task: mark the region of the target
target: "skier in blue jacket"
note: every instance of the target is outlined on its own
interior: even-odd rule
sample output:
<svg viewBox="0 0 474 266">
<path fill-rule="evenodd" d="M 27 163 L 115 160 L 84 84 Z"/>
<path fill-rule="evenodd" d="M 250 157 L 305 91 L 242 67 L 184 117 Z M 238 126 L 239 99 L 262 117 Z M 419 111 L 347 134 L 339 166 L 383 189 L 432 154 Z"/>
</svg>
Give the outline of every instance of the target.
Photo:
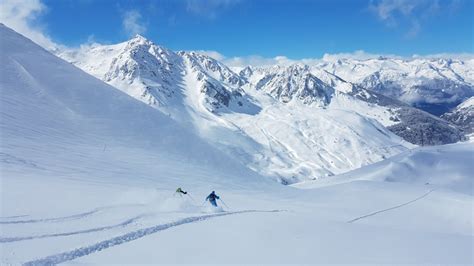
<svg viewBox="0 0 474 266">
<path fill-rule="evenodd" d="M 215 194 L 215 191 L 212 191 L 211 194 L 210 194 L 206 197 L 206 201 L 208 201 L 215 207 L 217 207 L 217 203 L 216 200 L 221 198 Z"/>
</svg>

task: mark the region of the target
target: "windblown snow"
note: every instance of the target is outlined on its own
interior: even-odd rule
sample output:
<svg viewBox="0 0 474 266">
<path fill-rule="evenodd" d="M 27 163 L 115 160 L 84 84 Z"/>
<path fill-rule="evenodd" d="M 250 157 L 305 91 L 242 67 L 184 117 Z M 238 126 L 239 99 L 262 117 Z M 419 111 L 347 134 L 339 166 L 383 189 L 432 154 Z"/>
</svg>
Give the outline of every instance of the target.
<svg viewBox="0 0 474 266">
<path fill-rule="evenodd" d="M 353 110 L 366 110 L 367 102 L 353 100 L 353 96 L 338 89 L 331 90 L 308 72 L 288 84 L 308 84 L 304 89 L 287 87 L 279 93 L 268 88 L 241 89 L 239 75 L 235 76 L 217 62 L 192 54 L 181 55 L 149 46 L 146 51 L 157 55 L 144 61 L 156 75 L 151 72 L 129 80 L 141 66 L 118 51 L 112 60 L 105 55 L 94 69 L 107 75 L 110 65 L 128 69 L 110 80 L 111 86 L 53 55 L 5 26 L 0 25 L 0 115 L 0 174 L 1 196 L 0 221 L 0 265 L 39 265 L 64 263 L 101 264 L 282 264 L 473 264 L 473 216 L 472 163 L 474 146 L 469 142 L 409 150 L 411 146 L 393 134 L 371 116 L 391 117 L 376 106 L 367 115 Z M 337 176 L 297 185 L 308 189 L 280 185 L 272 179 L 298 181 L 332 174 Z M 212 208 L 203 200 L 213 189 L 221 198 L 220 209 Z M 159 71 L 177 68 L 183 75 L 163 75 Z M 99 60 L 103 49 L 120 50 L 120 46 L 95 48 Z M 380 162 L 340 176 L 336 174 L 375 162 Z M 147 97 L 163 91 L 169 92 L 170 98 Z M 139 100 L 129 96 L 132 92 L 149 93 Z M 174 193 L 178 186 L 189 193 L 181 196 Z M 317 97 L 316 101 L 309 103 L 304 101 L 307 95 Z M 129 52 L 141 58 L 143 49 Z M 130 81 L 130 91 L 126 91 L 122 85 Z M 214 71 L 201 71 L 205 64 Z M 153 104 L 144 100 L 154 98 L 157 102 Z M 274 97 L 274 93 L 291 98 Z"/>
</svg>

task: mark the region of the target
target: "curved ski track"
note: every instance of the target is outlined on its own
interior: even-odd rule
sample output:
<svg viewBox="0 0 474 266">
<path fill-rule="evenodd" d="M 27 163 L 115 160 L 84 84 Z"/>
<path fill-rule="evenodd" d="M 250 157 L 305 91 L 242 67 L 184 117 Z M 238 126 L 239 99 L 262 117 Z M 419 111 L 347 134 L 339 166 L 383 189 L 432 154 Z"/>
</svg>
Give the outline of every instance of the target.
<svg viewBox="0 0 474 266">
<path fill-rule="evenodd" d="M 77 214 L 75 214 L 67 216 L 50 218 L 37 219 L 23 220 L 1 221 L 0 220 L 0 224 L 18 224 L 29 223 L 50 222 L 60 222 L 78 219 L 84 218 L 94 214 L 105 210 L 110 209 L 127 206 L 136 206 L 140 204 L 130 204 L 128 205 L 121 205 L 111 206 L 101 207 L 85 212 Z M 3 219 L 10 218 L 16 218 L 25 217 L 29 215 L 19 215 L 17 216 L 3 217 Z"/>
<path fill-rule="evenodd" d="M 217 217 L 231 215 L 246 213 L 257 213 L 280 212 L 283 210 L 271 210 L 267 211 L 263 210 L 244 210 L 242 211 L 228 212 L 198 216 L 184 218 L 173 222 L 153 226 L 137 230 L 106 240 L 101 241 L 91 245 L 60 253 L 51 255 L 46 257 L 24 263 L 23 265 L 53 265 L 76 259 L 114 246 L 123 244 L 155 233 L 161 231 L 174 227 L 190 223 L 193 223 L 202 221 Z"/>
<path fill-rule="evenodd" d="M 424 194 L 412 200 L 396 206 L 381 210 L 370 213 L 366 215 L 361 216 L 348 221 L 346 222 L 348 223 L 352 223 L 365 218 L 376 215 L 380 213 L 386 212 L 395 209 L 400 208 L 404 206 L 408 205 L 424 198 L 434 191 L 436 189 L 432 189 Z"/>
<path fill-rule="evenodd" d="M 145 216 L 146 215 L 141 215 L 126 220 L 118 224 L 88 229 L 81 230 L 77 231 L 61 233 L 51 234 L 35 235 L 31 236 L 11 237 L 0 237 L 0 243 L 4 243 L 21 241 L 28 240 L 45 238 L 65 236 L 69 236 L 72 235 L 89 233 L 108 230 L 119 227 L 124 227 L 136 221 Z"/>
</svg>

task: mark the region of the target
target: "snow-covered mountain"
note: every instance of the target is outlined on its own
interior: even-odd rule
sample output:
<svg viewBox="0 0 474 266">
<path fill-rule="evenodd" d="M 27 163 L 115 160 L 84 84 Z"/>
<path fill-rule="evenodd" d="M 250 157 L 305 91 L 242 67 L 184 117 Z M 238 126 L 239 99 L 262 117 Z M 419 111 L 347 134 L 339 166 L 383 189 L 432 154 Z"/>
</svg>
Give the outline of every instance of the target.
<svg viewBox="0 0 474 266">
<path fill-rule="evenodd" d="M 291 100 L 296 99 L 306 104 L 314 104 L 321 107 L 326 106 L 330 103 L 331 99 L 334 94 L 334 90 L 330 85 L 325 83 L 314 75 L 311 72 L 309 66 L 296 64 L 291 66 L 283 68 L 276 68 L 275 71 L 270 71 L 266 74 L 254 84 L 254 88 L 270 95 L 274 98 L 284 103 L 290 102 Z M 244 71 L 242 74 L 248 79 L 252 79 L 252 75 L 246 75 Z M 256 73 L 253 70 L 252 73 Z"/>
<path fill-rule="evenodd" d="M 196 83 L 194 86 L 198 88 L 201 95 L 201 105 L 211 112 L 254 112 L 257 108 L 252 101 L 241 88 L 244 82 L 238 75 L 233 72 L 225 65 L 210 57 L 193 52 L 179 52 L 178 55 L 182 57 L 184 65 L 188 67 L 187 69 L 189 74 L 187 82 Z"/>
<path fill-rule="evenodd" d="M 176 122 L 176 117 L 158 111 L 60 59 L 12 30 L 0 24 L 0 189 L 1 197 L 0 220 L 0 265 L 107 264 L 209 264 L 210 259 L 215 264 L 412 264 L 473 264 L 472 249 L 472 159 L 473 143 L 463 143 L 405 151 L 395 157 L 341 176 L 320 180 L 325 187 L 303 190 L 280 185 L 248 169 L 236 160 L 217 149 L 196 133 L 195 127 Z M 195 101 L 203 110 L 182 105 L 197 113 L 187 115 L 208 126 L 215 124 L 214 137 L 224 142 L 237 136 L 231 123 L 247 123 L 246 132 L 265 137 L 273 149 L 273 159 L 285 162 L 284 154 L 300 161 L 303 157 L 293 140 L 309 146 L 307 152 L 317 150 L 321 158 L 340 164 L 379 152 L 394 150 L 380 145 L 400 141 L 377 122 L 354 112 L 335 108 L 334 104 L 357 104 L 363 109 L 369 104 L 335 92 L 329 105 L 309 107 L 298 98 L 285 103 L 257 90 L 250 90 L 248 97 L 266 108 L 253 115 L 218 108 L 213 112 L 205 108 L 205 102 Z M 219 207 L 203 206 L 202 202 L 212 189 L 220 196 Z M 175 192 L 178 186 L 189 193 L 178 196 Z M 175 104 L 181 95 L 175 93 L 170 102 Z M 329 153 L 332 144 L 342 153 Z M 300 136 L 319 132 L 331 132 L 323 135 Z M 195 95 L 205 96 L 196 86 Z M 357 133 L 365 137 L 365 143 L 360 142 Z M 182 80 L 185 85 L 196 80 Z M 285 153 L 277 153 L 280 148 L 286 148 Z"/>
<path fill-rule="evenodd" d="M 254 179 L 263 179 L 257 174 L 200 138 L 192 129 L 184 127 L 172 119 L 57 57 L 10 29 L 0 24 L 2 40 L 0 44 L 2 65 L 0 78 L 1 90 L 1 161 L 7 163 L 2 166 L 2 174 L 15 170 L 18 164 L 30 167 L 31 171 L 37 173 L 60 172 L 64 178 L 72 178 L 79 173 L 74 169 L 81 169 L 82 175 L 93 171 L 96 176 L 106 172 L 106 168 L 120 169 L 137 179 L 151 175 L 161 179 L 163 186 L 167 180 L 177 178 L 169 169 L 194 169 L 194 173 L 225 170 L 219 174 L 223 176 L 233 172 L 238 177 Z M 143 165 L 143 171 L 136 171 Z M 188 178 L 194 177 L 182 177 L 184 182 Z M 74 167 L 67 166 L 74 162 Z M 98 167 L 104 172 L 96 171 Z M 100 176 L 106 179 L 111 176 Z M 259 182 L 271 182 L 263 180 Z"/>
<path fill-rule="evenodd" d="M 441 119 L 416 108 L 373 91 L 345 81 L 339 77 L 323 69 L 297 64 L 289 66 L 279 66 L 252 68 L 248 67 L 241 71 L 240 75 L 249 82 L 249 92 L 253 87 L 257 90 L 265 90 L 275 98 L 283 102 L 287 102 L 296 99 L 307 105 L 314 106 L 313 101 L 319 106 L 327 106 L 355 112 L 376 120 L 397 135 L 414 144 L 425 145 L 436 145 L 456 142 L 464 138 L 463 134 L 458 129 Z"/>
<path fill-rule="evenodd" d="M 251 76 L 237 74 L 219 61 L 195 52 L 173 52 L 157 45 L 140 35 L 124 43 L 115 45 L 85 47 L 80 50 L 61 52 L 60 56 L 95 76 L 164 113 L 183 125 L 191 126 L 205 139 L 259 173 L 275 178 L 284 183 L 291 183 L 333 175 L 375 162 L 396 154 L 412 146 L 385 129 L 375 118 L 379 116 L 380 120 L 387 120 L 386 124 L 397 124 L 389 119 L 391 115 L 386 108 L 359 100 L 357 95 L 348 93 L 354 86 L 326 72 L 319 78 L 305 66 L 297 65 L 287 68 L 274 67 L 279 72 L 253 83 L 258 72 Z M 346 104 L 355 108 L 345 108 Z M 370 116 L 364 110 L 369 110 Z"/>
<path fill-rule="evenodd" d="M 470 134 L 474 133 L 474 97 L 471 97 L 460 104 L 453 110 L 442 115 L 442 118 L 456 125 L 463 130 L 466 134 L 470 135 Z"/>
<path fill-rule="evenodd" d="M 201 56 L 195 53 L 182 52 L 178 54 L 166 48 L 156 45 L 142 36 L 138 35 L 128 41 L 117 45 L 84 47 L 78 50 L 69 50 L 63 51 L 58 55 L 115 87 L 165 113 L 177 115 L 182 114 L 178 106 L 185 93 L 181 86 L 185 81 L 184 76 L 191 73 L 198 89 L 193 97 L 206 109 L 213 112 L 219 109 L 228 108 L 238 111 L 252 106 L 245 94 L 240 88 L 242 80 L 226 67 L 212 58 Z"/>
<path fill-rule="evenodd" d="M 323 69 L 340 77 L 345 80 L 353 83 L 365 88 L 399 100 L 419 108 L 436 115 L 440 115 L 446 112 L 464 100 L 474 95 L 474 59 L 465 60 L 451 59 L 431 59 L 417 58 L 409 60 L 393 58 L 380 57 L 366 60 L 350 59 L 324 60 L 314 66 L 317 68 Z"/>
</svg>

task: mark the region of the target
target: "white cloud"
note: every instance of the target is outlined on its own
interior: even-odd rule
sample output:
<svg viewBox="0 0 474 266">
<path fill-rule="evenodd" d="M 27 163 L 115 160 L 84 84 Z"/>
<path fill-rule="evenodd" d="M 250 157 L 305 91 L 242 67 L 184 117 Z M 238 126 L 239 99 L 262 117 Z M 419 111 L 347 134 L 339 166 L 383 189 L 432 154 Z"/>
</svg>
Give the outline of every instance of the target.
<svg viewBox="0 0 474 266">
<path fill-rule="evenodd" d="M 258 55 L 251 55 L 249 56 L 236 57 L 224 58 L 222 61 L 227 65 L 231 67 L 235 67 L 256 66 L 261 66 L 282 65 L 290 65 L 296 62 L 295 60 L 292 60 L 284 56 L 278 56 L 270 58 L 263 57 Z"/>
<path fill-rule="evenodd" d="M 417 0 L 381 0 L 379 1 L 371 1 L 369 7 L 381 20 L 391 24 L 397 23 L 397 16 L 399 15 L 410 16 L 414 10 L 416 6 L 421 1 Z"/>
<path fill-rule="evenodd" d="M 198 15 L 212 19 L 216 18 L 221 11 L 226 9 L 242 1 L 240 0 L 186 0 L 186 7 L 187 11 L 192 13 Z"/>
<path fill-rule="evenodd" d="M 195 52 L 199 53 L 200 54 L 206 55 L 215 59 L 221 61 L 225 59 L 225 56 L 222 54 L 216 51 L 210 50 L 196 50 Z"/>
<path fill-rule="evenodd" d="M 229 66 L 233 67 L 258 66 L 286 65 L 298 64 L 296 63 L 311 65 L 315 65 L 320 63 L 324 61 L 328 62 L 332 62 L 341 59 L 352 59 L 363 60 L 382 57 L 401 58 L 400 56 L 392 55 L 388 55 L 376 54 L 368 53 L 362 50 L 360 50 L 350 53 L 325 54 L 320 58 L 312 58 L 292 59 L 285 56 L 267 57 L 263 57 L 258 55 L 254 55 L 237 57 L 226 57 L 222 55 L 222 61 Z"/>
<path fill-rule="evenodd" d="M 341 59 L 347 59 L 366 60 L 376 58 L 384 57 L 393 58 L 401 58 L 403 57 L 391 54 L 382 54 L 372 53 L 366 52 L 362 50 L 358 50 L 350 53 L 343 53 L 329 54 L 327 53 L 323 55 L 322 60 L 327 61 L 335 61 Z"/>
<path fill-rule="evenodd" d="M 474 53 L 446 53 L 428 54 L 424 55 L 414 54 L 410 56 L 403 56 L 392 54 L 385 54 L 369 53 L 362 50 L 358 50 L 351 53 L 324 54 L 322 58 L 323 61 L 335 61 L 339 59 L 347 59 L 364 60 L 380 58 L 387 58 L 409 60 L 421 58 L 424 59 L 448 59 L 465 60 L 469 60 L 474 59 Z"/>
<path fill-rule="evenodd" d="M 277 65 L 275 64 L 282 65 L 290 65 L 297 62 L 302 60 L 294 60 L 290 59 L 285 56 L 278 56 L 270 58 L 266 58 L 258 55 L 254 55 L 238 57 L 227 57 L 221 53 L 216 51 L 210 50 L 193 50 L 195 52 L 209 56 L 224 63 L 225 64 L 230 67 L 244 67 L 249 65 L 256 66 L 264 66 Z"/>
<path fill-rule="evenodd" d="M 137 34 L 141 34 L 145 33 L 147 29 L 145 25 L 142 20 L 142 16 L 138 10 L 128 10 L 130 11 L 126 11 L 123 15 L 123 19 L 122 24 L 125 31 L 128 35 L 132 36 Z"/>
<path fill-rule="evenodd" d="M 44 29 L 39 26 L 39 18 L 47 9 L 45 5 L 39 0 L 3 0 L 0 4 L 0 22 L 32 40 L 41 46 L 47 49 L 52 50 L 56 49 L 59 45 L 53 42 L 49 36 L 44 33 Z"/>
<path fill-rule="evenodd" d="M 292 59 L 285 56 L 267 57 L 256 55 L 233 57 L 227 57 L 216 51 L 195 51 L 197 52 L 205 54 L 214 58 L 233 68 L 243 68 L 247 66 L 253 66 L 257 67 L 279 65 L 286 66 L 294 64 L 318 65 L 324 62 L 334 62 L 341 59 L 364 60 L 383 58 L 389 58 L 409 60 L 418 59 L 438 59 L 442 58 L 447 59 L 470 60 L 474 60 L 474 54 L 470 53 L 444 53 L 425 55 L 419 55 L 415 54 L 411 56 L 402 56 L 391 54 L 383 54 L 371 53 L 360 50 L 347 53 L 324 54 L 321 58 L 314 58 Z"/>
<path fill-rule="evenodd" d="M 419 58 L 426 59 L 441 59 L 439 58 L 448 59 L 454 59 L 466 61 L 469 60 L 474 60 L 474 54 L 472 53 L 437 53 L 439 54 L 434 54 L 422 55 L 414 54 L 411 58 L 415 59 Z"/>
<path fill-rule="evenodd" d="M 290 65 L 297 63 L 302 63 L 307 61 L 309 59 L 294 60 L 289 58 L 285 56 L 265 57 L 258 55 L 248 55 L 250 56 L 245 56 L 225 58 L 223 61 L 226 65 L 233 67 L 257 66 L 264 66 L 281 65 L 285 66 Z"/>
<path fill-rule="evenodd" d="M 439 0 L 371 0 L 369 6 L 369 10 L 373 13 L 383 22 L 390 27 L 408 27 L 406 34 L 406 37 L 412 38 L 416 36 L 421 30 L 424 23 L 430 18 L 442 13 L 441 10 L 450 10 L 457 0 L 445 1 L 442 6 Z"/>
<path fill-rule="evenodd" d="M 408 32 L 404 35 L 409 38 L 413 38 L 416 37 L 421 30 L 421 25 L 419 21 L 417 20 L 413 20 L 411 23 L 410 30 L 409 28 Z"/>
<path fill-rule="evenodd" d="M 53 41 L 45 31 L 45 25 L 42 25 L 40 20 L 42 15 L 48 10 L 47 6 L 40 0 L 1 0 L 0 5 L 0 22 L 11 28 L 17 32 L 25 36 L 46 49 L 51 50 L 66 49 L 66 47 Z M 130 35 L 146 33 L 146 27 L 142 20 L 141 14 L 136 9 L 123 13 L 123 29 Z M 90 44 L 95 42 L 92 35 L 88 40 L 86 44 Z"/>
</svg>

